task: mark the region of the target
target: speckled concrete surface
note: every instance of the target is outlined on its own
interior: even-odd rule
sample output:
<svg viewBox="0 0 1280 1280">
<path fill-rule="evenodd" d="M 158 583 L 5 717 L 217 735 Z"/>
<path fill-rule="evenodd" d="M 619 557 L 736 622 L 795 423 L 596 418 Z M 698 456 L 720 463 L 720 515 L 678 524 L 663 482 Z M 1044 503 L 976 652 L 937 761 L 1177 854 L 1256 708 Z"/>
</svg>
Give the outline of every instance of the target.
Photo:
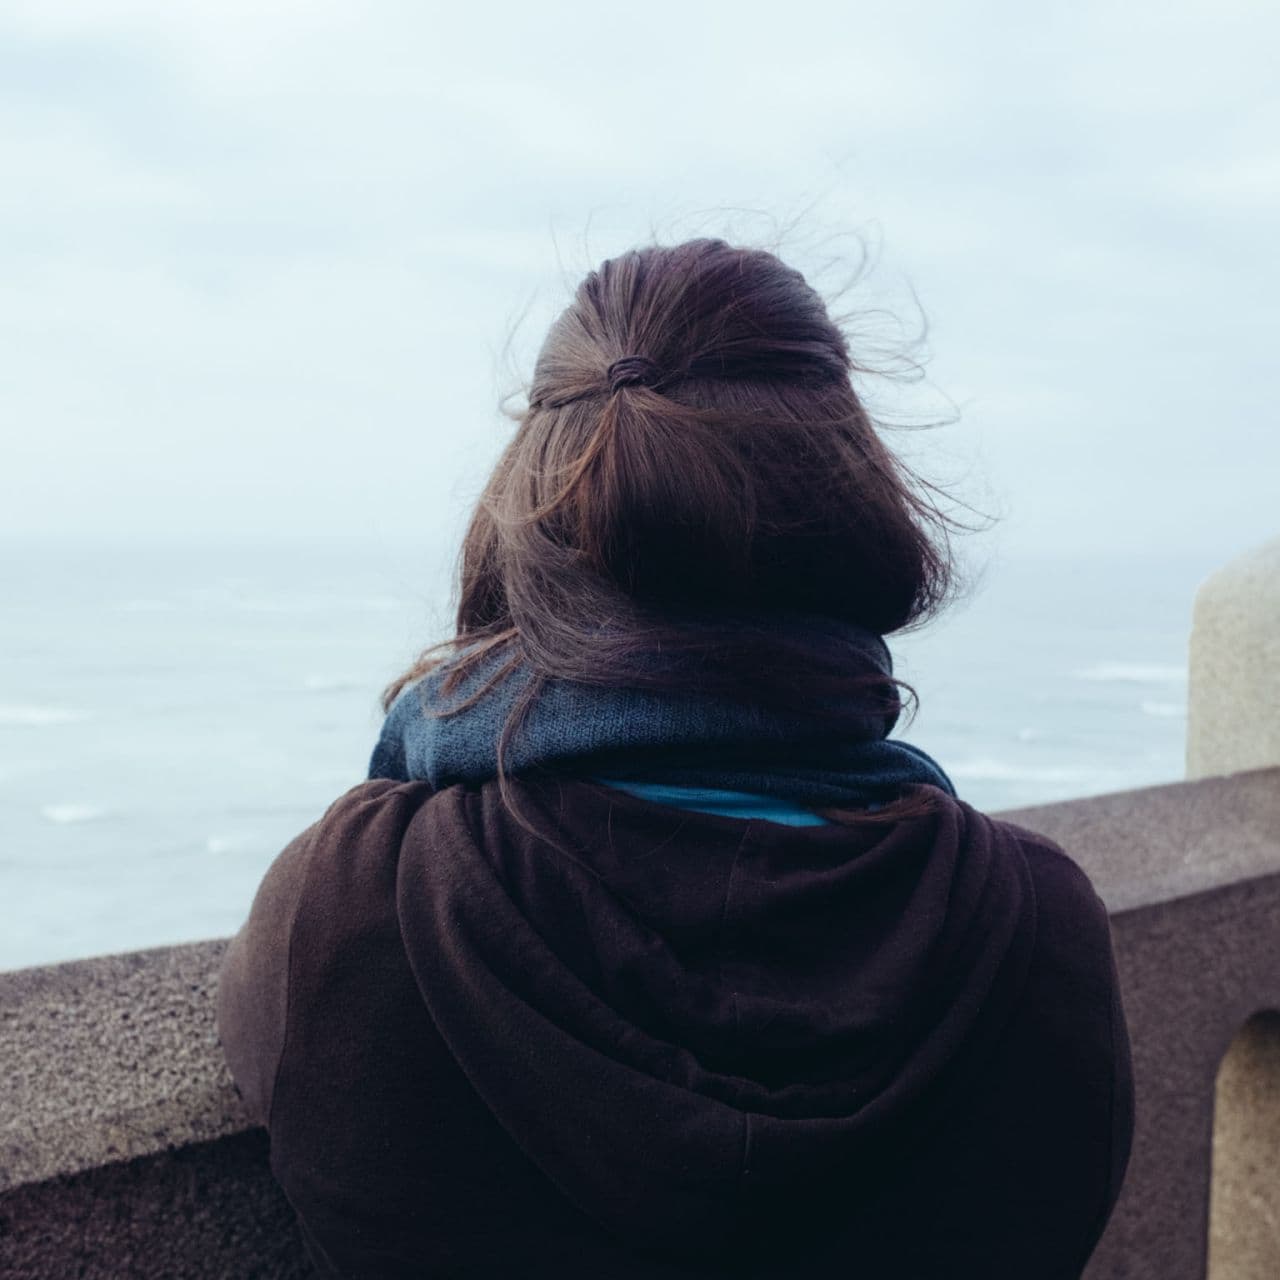
<svg viewBox="0 0 1280 1280">
<path fill-rule="evenodd" d="M 254 1131 L 211 1143 L 203 1143 L 13 1190 L 0 1198 L 0 1275 L 6 1280 L 303 1280 L 312 1275 L 288 1204 L 267 1171 L 265 1133 Z"/>
<path fill-rule="evenodd" d="M 1197 593 L 1191 638 L 1187 770 L 1192 779 L 1280 763 L 1280 538 L 1214 573 Z M 1273 1280 L 1280 1275 L 1280 1065 L 1280 1008 L 1257 1011 L 1236 1035 L 1219 1068 L 1215 1089 L 1208 1273 L 1211 1280 Z"/>
<path fill-rule="evenodd" d="M 246 1130 L 250 1124 L 226 1070 L 216 1038 L 214 1017 L 217 971 L 226 943 L 217 941 L 0 973 L 0 1190 Z"/>
<path fill-rule="evenodd" d="M 1054 838 L 1087 872 L 1112 914 L 1206 891 L 1235 882 L 1280 872 L 1280 767 L 1140 789 L 1003 812 L 999 816 Z"/>
<path fill-rule="evenodd" d="M 1216 1078 L 1226 1052 L 1245 1023 L 1260 1010 L 1280 1009 L 1280 768 L 1086 799 L 1003 815 L 1051 836 L 1088 870 L 1109 908 L 1134 1058 L 1137 1118 L 1134 1148 L 1123 1193 L 1086 1275 L 1092 1280 L 1196 1280 L 1206 1274 Z M 1280 1151 L 1274 1150 L 1252 1176 L 1252 1192 L 1273 1197 L 1280 1191 Z M 1218 1280 L 1250 1274 L 1233 1268 L 1245 1255 L 1218 1250 Z M 1220 1222 L 1220 1236 L 1257 1239 L 1246 1222 L 1238 1230 Z M 1226 1215 L 1257 1212 L 1236 1186 L 1236 1204 Z M 1270 1259 L 1273 1269 L 1259 1274 L 1280 1275 L 1280 1259 Z"/>
<path fill-rule="evenodd" d="M 1222 1063 L 1217 1080 L 1213 1145 L 1214 1174 L 1210 1210 L 1210 1277 L 1214 1280 L 1275 1280 L 1280 1271 L 1280 1132 L 1280 1011 L 1255 1014 L 1240 1032 Z"/>
<path fill-rule="evenodd" d="M 1196 595 L 1191 636 L 1187 747 L 1187 776 L 1193 778 L 1280 765 L 1280 537 L 1232 561 L 1205 581 Z"/>
</svg>

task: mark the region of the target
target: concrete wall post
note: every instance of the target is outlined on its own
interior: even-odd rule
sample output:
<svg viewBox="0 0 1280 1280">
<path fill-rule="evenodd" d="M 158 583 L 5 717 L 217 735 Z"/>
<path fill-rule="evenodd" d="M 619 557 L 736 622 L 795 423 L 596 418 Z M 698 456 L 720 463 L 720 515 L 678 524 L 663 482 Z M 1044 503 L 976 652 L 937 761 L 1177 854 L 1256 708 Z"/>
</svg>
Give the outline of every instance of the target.
<svg viewBox="0 0 1280 1280">
<path fill-rule="evenodd" d="M 1187 769 L 1189 779 L 1280 765 L 1280 537 L 1231 562 L 1204 582 L 1195 600 L 1190 651 Z M 1208 1271 L 1211 1280 L 1271 1280 L 1280 1274 L 1280 1010 L 1256 1010 L 1242 1028 L 1222 1060 L 1215 1087 Z M 1280 937 L 1272 943 L 1280 958 Z"/>
<path fill-rule="evenodd" d="M 1280 765 L 1280 537 L 1229 563 L 1202 583 L 1195 599 L 1190 647 L 1187 753 L 1187 777 L 1192 779 Z"/>
</svg>

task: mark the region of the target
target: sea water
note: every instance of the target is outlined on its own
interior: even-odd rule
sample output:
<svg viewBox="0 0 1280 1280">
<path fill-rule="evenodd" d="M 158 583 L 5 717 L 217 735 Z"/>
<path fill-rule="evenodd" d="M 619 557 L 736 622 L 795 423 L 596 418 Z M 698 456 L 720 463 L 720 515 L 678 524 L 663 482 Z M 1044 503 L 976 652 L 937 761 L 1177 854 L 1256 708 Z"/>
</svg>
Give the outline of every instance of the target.
<svg viewBox="0 0 1280 1280">
<path fill-rule="evenodd" d="M 447 551 L 371 545 L 213 548 L 9 547 L 0 551 L 0 969 L 228 934 L 239 926 L 267 866 L 285 844 L 363 777 L 381 719 L 378 693 L 426 644 L 444 637 L 448 616 Z M 937 757 L 967 801 L 987 811 L 1176 780 L 1183 771 L 1190 610 L 1195 587 L 1211 564 L 1193 559 L 993 559 L 974 594 L 921 633 L 891 638 L 897 673 L 919 692 L 919 713 L 899 734 Z"/>
</svg>

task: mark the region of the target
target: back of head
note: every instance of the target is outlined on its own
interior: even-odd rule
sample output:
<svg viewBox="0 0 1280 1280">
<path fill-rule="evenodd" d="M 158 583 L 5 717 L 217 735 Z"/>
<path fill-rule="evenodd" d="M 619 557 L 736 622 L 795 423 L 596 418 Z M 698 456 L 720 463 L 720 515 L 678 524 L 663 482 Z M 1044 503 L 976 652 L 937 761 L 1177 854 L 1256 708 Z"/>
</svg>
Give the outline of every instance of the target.
<svg viewBox="0 0 1280 1280">
<path fill-rule="evenodd" d="M 946 558 L 931 538 L 931 510 L 876 435 L 851 383 L 852 364 L 844 336 L 804 277 L 767 252 L 700 239 L 671 247 L 646 246 L 606 262 L 587 277 L 548 334 L 535 367 L 529 407 L 468 539 L 468 554 L 502 566 L 508 608 L 519 614 L 526 570 L 536 567 L 547 588 L 562 589 L 574 612 L 617 612 L 613 594 L 659 609 L 717 605 L 824 613 L 862 623 L 883 635 L 916 621 L 946 594 Z M 652 362 L 653 380 L 611 384 L 609 368 L 629 356 Z"/>
<path fill-rule="evenodd" d="M 804 277 L 767 251 L 698 238 L 675 246 L 644 246 L 605 262 L 584 279 L 545 337 L 519 424 L 479 503 L 463 545 L 456 646 L 512 644 L 540 676 L 626 683 L 638 636 L 661 640 L 667 653 L 711 632 L 674 624 L 678 620 L 805 614 L 852 623 L 882 635 L 919 622 L 945 601 L 951 580 L 946 521 L 922 485 L 883 445 L 852 384 L 855 369 L 846 339 Z M 421 666 L 387 691 L 389 700 Z"/>
</svg>

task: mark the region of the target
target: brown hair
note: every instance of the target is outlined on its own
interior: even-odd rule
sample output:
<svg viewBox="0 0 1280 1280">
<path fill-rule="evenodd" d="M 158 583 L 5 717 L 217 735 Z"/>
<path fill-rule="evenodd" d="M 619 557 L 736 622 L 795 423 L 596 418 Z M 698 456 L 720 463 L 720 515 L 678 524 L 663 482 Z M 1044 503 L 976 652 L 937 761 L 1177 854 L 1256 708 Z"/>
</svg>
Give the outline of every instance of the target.
<svg viewBox="0 0 1280 1280">
<path fill-rule="evenodd" d="M 384 708 L 410 683 L 465 647 L 444 685 L 448 691 L 495 651 L 503 658 L 496 681 L 524 662 L 535 675 L 503 731 L 498 760 L 541 681 L 551 677 L 600 684 L 716 684 L 745 698 L 820 711 L 871 677 L 813 663 L 800 640 L 782 648 L 748 628 L 714 624 L 754 613 L 814 614 L 856 623 L 883 635 L 918 625 L 939 610 L 954 591 L 954 566 L 948 534 L 960 525 L 940 507 L 938 491 L 907 468 L 884 446 L 853 386 L 854 365 L 845 336 L 803 276 L 767 251 L 696 238 L 674 246 L 644 246 L 607 261 L 585 278 L 544 339 L 519 424 L 477 504 L 460 553 L 456 635 L 428 650 L 384 691 Z M 672 659 L 659 672 L 637 657 L 656 648 Z"/>
</svg>

